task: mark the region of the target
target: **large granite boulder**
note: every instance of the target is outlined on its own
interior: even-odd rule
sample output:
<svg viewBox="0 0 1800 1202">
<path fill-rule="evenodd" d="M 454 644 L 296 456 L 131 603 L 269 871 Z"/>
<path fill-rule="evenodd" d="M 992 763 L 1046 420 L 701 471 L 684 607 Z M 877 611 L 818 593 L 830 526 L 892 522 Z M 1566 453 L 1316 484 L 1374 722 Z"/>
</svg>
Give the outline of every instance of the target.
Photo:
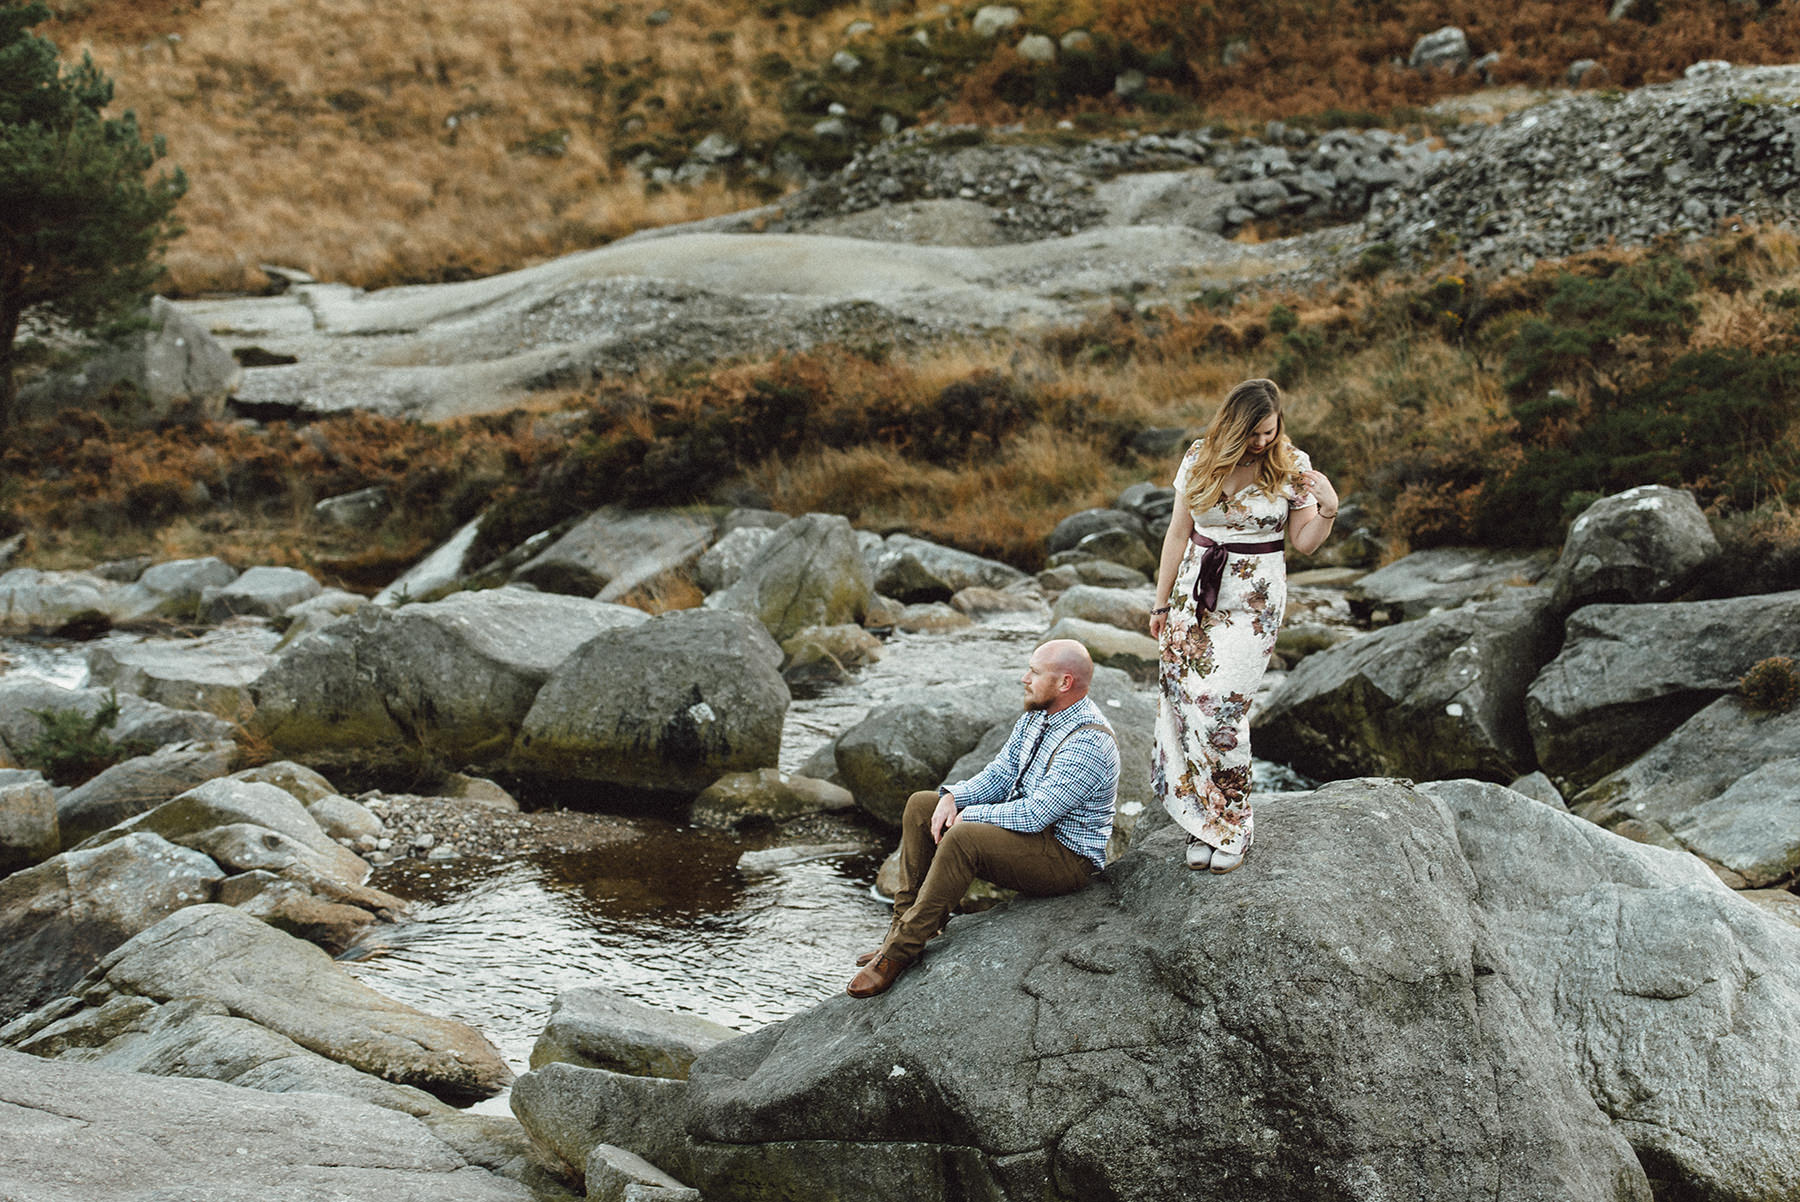
<svg viewBox="0 0 1800 1202">
<path fill-rule="evenodd" d="M 628 607 L 520 588 L 454 593 L 442 601 L 363 610 L 289 648 L 257 684 L 256 727 L 279 752 L 324 768 L 415 767 L 422 758 L 452 765 L 491 763 L 504 757 L 543 684 L 588 640 L 601 633 L 648 622 L 648 615 Z"/>
<path fill-rule="evenodd" d="M 1539 763 L 1550 776 L 1575 791 L 1630 762 L 1715 698 L 1735 688 L 1740 677 L 1755 663 L 1773 655 L 1800 656 L 1800 591 L 1681 603 L 1585 606 L 1568 617 L 1563 648 L 1532 684 L 1526 697 L 1527 720 Z"/>
<path fill-rule="evenodd" d="M 769 767 L 750 772 L 729 773 L 712 783 L 695 798 L 688 818 L 692 825 L 716 829 L 759 830 L 807 816 L 856 809 L 856 802 L 849 790 L 830 782 Z"/>
<path fill-rule="evenodd" d="M 745 569 L 774 533 L 774 527 L 747 525 L 731 529 L 701 555 L 695 566 L 695 581 L 703 591 L 710 594 L 730 587 L 741 577 Z"/>
<path fill-rule="evenodd" d="M 1451 609 L 1476 601 L 1493 599 L 1512 587 L 1538 583 L 1554 565 L 1556 555 L 1549 551 L 1518 551 L 1477 548 L 1439 548 L 1415 552 L 1361 578 L 1347 593 L 1353 609 L 1363 616 L 1382 609 L 1391 620 L 1415 619 L 1441 609 Z"/>
<path fill-rule="evenodd" d="M 237 578 L 239 572 L 215 556 L 162 562 L 149 566 L 122 592 L 126 595 L 141 594 L 142 602 L 131 607 L 134 612 L 139 610 L 163 616 L 193 619 L 199 617 L 202 597 L 208 589 L 222 588 Z"/>
<path fill-rule="evenodd" d="M 172 708 L 200 710 L 243 725 L 254 713 L 253 684 L 276 661 L 271 653 L 280 637 L 271 629 L 258 625 L 223 628 L 196 639 L 111 643 L 98 646 L 88 655 L 88 685 L 134 694 Z"/>
<path fill-rule="evenodd" d="M 331 1198 L 381 1199 L 386 1202 L 533 1202 L 530 1189 L 471 1163 L 417 1118 L 363 1101 L 301 1093 L 291 1097 L 217 1082 L 130 1075 L 83 1064 L 48 1061 L 11 1051 L 0 1051 L 0 1105 L 10 1117 L 0 1128 L 0 1195 L 22 1199 L 102 1198 L 138 1202 L 159 1198 L 217 1199 L 252 1198 L 281 1202 Z"/>
<path fill-rule="evenodd" d="M 145 597 L 117 583 L 88 573 L 47 571 L 30 568 L 15 568 L 0 575 L 0 632 L 53 631 L 78 620 L 86 621 L 97 615 L 111 623 L 147 616 Z"/>
<path fill-rule="evenodd" d="M 513 1079 L 499 1054 L 479 1033 L 462 1023 L 427 1015 L 379 994 L 348 975 L 322 950 L 225 905 L 201 904 L 181 909 L 117 947 L 62 1001 L 45 1006 L 7 1029 L 8 1042 L 17 1042 L 83 1011 L 130 1005 L 133 997 L 157 1002 L 178 998 L 208 1000 L 325 1057 L 393 1082 L 417 1087 L 449 1101 L 472 1101 L 498 1092 Z"/>
<path fill-rule="evenodd" d="M 38 772 L 14 769 L 0 769 L 0 877 L 55 855 L 61 846 L 55 791 Z"/>
<path fill-rule="evenodd" d="M 223 867 L 238 872 L 261 870 L 287 875 L 306 884 L 338 892 L 362 885 L 371 873 L 368 863 L 333 840 L 293 795 L 271 784 L 220 778 L 206 782 L 148 812 L 137 816 L 95 836 L 96 845 L 147 831 L 176 844 L 204 852 Z"/>
<path fill-rule="evenodd" d="M 684 511 L 656 510 L 628 513 L 613 506 L 594 512 L 514 573 L 512 579 L 549 592 L 595 597 L 620 577 L 640 578 L 648 564 L 658 565 L 655 572 L 697 559 L 713 540 L 716 525 L 709 517 Z"/>
<path fill-rule="evenodd" d="M 1800 709 L 1777 714 L 1752 709 L 1730 694 L 1711 703 L 1638 758 L 1601 779 L 1571 799 L 1573 812 L 1610 829 L 1630 823 L 1669 833 L 1677 842 L 1746 876 L 1754 885 L 1777 879 L 1800 837 L 1792 807 L 1791 762 L 1800 750 Z"/>
<path fill-rule="evenodd" d="M 1119 669 L 1142 681 L 1154 680 L 1159 670 L 1160 644 L 1141 629 L 1134 630 L 1110 623 L 1065 616 L 1056 621 L 1042 636 L 1045 641 L 1068 639 L 1081 643 L 1096 665 Z"/>
<path fill-rule="evenodd" d="M 1510 781 L 1536 767 L 1523 719 L 1523 699 L 1538 668 L 1555 652 L 1557 632 L 1553 604 L 1546 589 L 1515 589 L 1495 600 L 1456 608 L 1369 634 L 1309 656 L 1290 673 L 1253 717 L 1253 744 L 1258 754 L 1318 778 L 1381 774 L 1422 779 L 1458 775 Z"/>
<path fill-rule="evenodd" d="M 515 772 L 552 779 L 590 781 L 690 798 L 725 773 L 774 766 L 790 694 L 778 671 L 782 653 L 761 624 L 747 614 L 688 609 L 665 614 L 638 626 L 608 631 L 589 640 L 554 673 L 538 693 L 523 722 L 509 762 Z"/>
<path fill-rule="evenodd" d="M 1021 685 L 1010 679 L 999 677 L 954 687 L 921 688 L 902 691 L 841 735 L 834 746 L 840 782 L 854 793 L 858 805 L 880 821 L 897 827 L 910 794 L 946 783 L 949 766 L 976 744 L 987 729 L 1003 719 L 1017 719 L 1022 703 Z"/>
<path fill-rule="evenodd" d="M 1078 585 L 1065 590 L 1052 605 L 1053 620 L 1071 618 L 1109 625 L 1142 635 L 1148 628 L 1151 609 L 1155 602 L 1155 590 L 1148 588 L 1104 588 L 1086 585 Z"/>
<path fill-rule="evenodd" d="M 312 575 L 300 569 L 276 566 L 257 566 L 246 570 L 226 585 L 203 589 L 200 606 L 212 621 L 222 621 L 234 615 L 250 615 L 276 619 L 291 607 L 321 594 L 323 587 Z"/>
<path fill-rule="evenodd" d="M 1102 531 L 1121 530 L 1131 534 L 1141 542 L 1148 543 L 1149 535 L 1145 521 L 1137 515 L 1120 508 L 1097 508 L 1080 511 L 1062 519 L 1046 538 L 1045 547 L 1047 555 L 1074 549 L 1088 536 Z"/>
<path fill-rule="evenodd" d="M 1595 603 L 1636 603 L 1665 601 L 1684 592 L 1719 554 L 1719 544 L 1691 492 L 1648 484 L 1598 500 L 1580 514 L 1571 526 L 1552 577 L 1557 603 L 1565 611 Z"/>
<path fill-rule="evenodd" d="M 1764 1199 L 1791 1196 L 1800 1178 L 1800 1110 L 1786 1103 L 1800 1074 L 1800 933 L 1726 888 L 1692 856 L 1638 844 L 1496 786 L 1455 781 L 1424 787 L 1451 809 L 1464 856 L 1477 884 L 1484 929 L 1496 946 L 1495 969 L 1554 1040 L 1553 1048 L 1637 1153 L 1659 1198 Z"/>
<path fill-rule="evenodd" d="M 45 729 L 40 712 L 70 711 L 91 718 L 115 698 L 119 707 L 118 718 L 103 733 L 117 743 L 146 745 L 151 748 L 188 741 L 211 743 L 231 740 L 234 728 L 229 722 L 204 712 L 174 709 L 128 694 L 111 694 L 109 690 L 96 688 L 66 688 L 32 675 L 0 676 L 0 741 L 17 756 L 33 743 Z"/>
<path fill-rule="evenodd" d="M 150 834 L 137 834 L 96 849 L 69 851 L 0 879 L 0 944 L 8 949 L 0 962 L 0 1024 L 69 991 L 104 955 L 180 908 L 210 900 L 224 873 L 208 857 Z"/>
<path fill-rule="evenodd" d="M 791 1019 L 720 1045 L 697 1059 L 685 1086 L 557 1065 L 520 1078 L 513 1107 L 533 1134 L 580 1156 L 600 1142 L 629 1148 L 719 1202 L 768 1197 L 1172 1200 L 1334 1198 L 1649 1200 L 1648 1181 L 1625 1136 L 1583 1087 L 1556 1035 L 1514 984 L 1512 957 L 1487 931 L 1455 825 L 1441 804 L 1397 782 L 1349 781 L 1265 805 L 1249 864 L 1224 879 L 1182 869 L 1179 832 L 1159 831 L 1080 894 L 1016 904 L 958 920 L 892 991 L 869 1000 L 835 997 Z M 1782 1038 L 1800 1023 L 1775 994 L 1757 999 L 1761 1029 Z M 1713 1028 L 1669 1033 L 1681 1050 L 1704 1048 L 1716 1035 Z M 1764 1113 L 1756 1140 L 1779 1136 L 1790 1118 Z M 1646 958 L 1680 951 L 1678 937 L 1641 952 Z"/>
<path fill-rule="evenodd" d="M 170 744 L 146 755 L 120 761 L 62 796 L 56 806 L 65 842 L 72 847 L 125 820 L 148 811 L 197 786 L 228 773 L 237 753 L 237 745 L 227 742 Z"/>
<path fill-rule="evenodd" d="M 19 392 L 19 416 L 41 418 L 67 409 L 103 407 L 126 421 L 159 422 L 174 416 L 214 419 L 224 416 L 225 402 L 243 380 L 243 367 L 206 326 L 163 297 L 153 295 L 143 313 L 144 325 L 107 343 L 72 371 L 50 373 Z"/>
<path fill-rule="evenodd" d="M 686 1079 L 692 1062 L 708 1049 L 739 1034 L 735 1030 L 692 1015 L 663 1010 L 636 1002 L 605 988 L 591 986 L 567 990 L 556 996 L 544 1031 L 533 1046 L 530 1059 L 533 1069 L 557 1061 L 636 1076 Z"/>
<path fill-rule="evenodd" d="M 807 627 L 861 622 L 873 598 L 871 574 L 854 531 L 846 519 L 838 515 L 810 514 L 792 520 L 777 528 L 744 567 L 735 584 L 706 598 L 707 607 L 754 615 L 779 644 Z"/>
<path fill-rule="evenodd" d="M 904 534 L 892 534 L 870 551 L 875 591 L 903 602 L 949 601 L 957 592 L 970 587 L 1005 588 L 1025 578 L 1025 574 L 1007 564 Z"/>
</svg>

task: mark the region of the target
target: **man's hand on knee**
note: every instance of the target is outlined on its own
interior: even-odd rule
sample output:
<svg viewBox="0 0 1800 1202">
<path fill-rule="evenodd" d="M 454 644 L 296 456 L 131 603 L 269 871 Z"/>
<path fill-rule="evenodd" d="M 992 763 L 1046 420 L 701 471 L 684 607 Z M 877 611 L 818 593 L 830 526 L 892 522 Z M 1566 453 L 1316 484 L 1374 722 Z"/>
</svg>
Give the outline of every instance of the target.
<svg viewBox="0 0 1800 1202">
<path fill-rule="evenodd" d="M 955 825 L 960 819 L 953 795 L 945 791 L 940 797 L 931 819 L 930 829 L 934 844 L 939 843 L 949 827 Z"/>
</svg>

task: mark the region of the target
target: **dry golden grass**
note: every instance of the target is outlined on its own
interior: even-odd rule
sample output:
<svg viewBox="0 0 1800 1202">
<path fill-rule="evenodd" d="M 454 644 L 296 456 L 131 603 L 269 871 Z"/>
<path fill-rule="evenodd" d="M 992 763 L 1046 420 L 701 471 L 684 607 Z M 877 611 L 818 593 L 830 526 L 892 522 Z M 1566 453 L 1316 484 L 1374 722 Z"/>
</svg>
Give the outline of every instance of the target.
<svg viewBox="0 0 1800 1202">
<path fill-rule="evenodd" d="M 295 266 L 325 277 L 368 286 L 489 273 L 654 226 L 749 207 L 758 196 L 718 184 L 654 191 L 615 155 L 638 130 L 583 81 L 589 67 L 619 65 L 653 85 L 633 105 L 643 113 L 678 115 L 706 97 L 737 136 L 779 129 L 779 114 L 753 88 L 755 63 L 765 54 L 829 55 L 836 26 L 748 18 L 739 5 L 709 0 L 681 4 L 669 24 L 652 29 L 643 18 L 661 5 L 643 0 L 604 7 L 454 0 L 394 5 L 355 0 L 255 0 L 199 7 L 160 19 L 139 4 L 99 1 L 63 5 L 65 18 L 42 28 L 69 56 L 87 49 L 116 82 L 119 106 L 136 108 L 148 128 L 163 134 L 193 185 L 180 213 L 189 230 L 168 255 L 173 286 L 182 291 L 260 286 L 259 261 Z"/>
</svg>

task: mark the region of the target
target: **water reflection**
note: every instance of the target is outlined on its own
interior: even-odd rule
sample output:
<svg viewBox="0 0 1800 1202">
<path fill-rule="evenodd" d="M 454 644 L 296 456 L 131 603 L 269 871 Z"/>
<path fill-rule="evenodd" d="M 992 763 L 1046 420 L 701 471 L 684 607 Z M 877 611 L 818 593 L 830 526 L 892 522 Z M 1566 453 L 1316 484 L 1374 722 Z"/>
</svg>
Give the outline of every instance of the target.
<svg viewBox="0 0 1800 1202">
<path fill-rule="evenodd" d="M 373 987 L 418 1008 L 470 1023 L 485 1033 L 520 1072 L 557 992 L 580 985 L 600 985 L 659 1008 L 688 1012 L 745 1031 L 785 1018 L 844 988 L 854 957 L 883 928 L 884 914 L 868 890 L 880 861 L 878 852 L 834 850 L 811 859 L 788 857 L 760 872 L 737 868 L 744 844 L 725 836 L 646 819 L 634 824 L 639 837 L 614 845 L 508 863 L 456 862 L 404 866 L 370 882 L 414 902 L 414 921 L 382 930 L 352 952 L 344 967 Z"/>
</svg>

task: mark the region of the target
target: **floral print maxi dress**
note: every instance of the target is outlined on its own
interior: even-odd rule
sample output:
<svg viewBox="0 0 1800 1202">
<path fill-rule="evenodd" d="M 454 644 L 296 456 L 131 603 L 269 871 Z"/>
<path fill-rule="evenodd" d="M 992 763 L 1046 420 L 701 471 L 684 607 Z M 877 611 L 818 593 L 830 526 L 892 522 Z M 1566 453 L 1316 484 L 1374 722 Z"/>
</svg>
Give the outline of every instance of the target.
<svg viewBox="0 0 1800 1202">
<path fill-rule="evenodd" d="M 1252 843 L 1250 717 L 1251 700 L 1272 652 L 1285 611 L 1286 587 L 1283 553 L 1229 554 L 1215 610 L 1197 614 L 1193 595 L 1204 549 L 1190 542 L 1177 571 L 1161 643 L 1159 708 L 1152 785 L 1165 808 L 1183 829 L 1223 852 L 1242 855 Z M 1317 503 L 1292 483 L 1272 499 L 1253 483 L 1193 518 L 1196 532 L 1217 542 L 1231 544 L 1272 542 L 1284 537 L 1290 511 Z M 1197 440 L 1184 457 L 1173 484 L 1179 498 L 1202 445 Z M 1295 451 L 1300 471 L 1311 468 L 1306 454 Z"/>
</svg>

